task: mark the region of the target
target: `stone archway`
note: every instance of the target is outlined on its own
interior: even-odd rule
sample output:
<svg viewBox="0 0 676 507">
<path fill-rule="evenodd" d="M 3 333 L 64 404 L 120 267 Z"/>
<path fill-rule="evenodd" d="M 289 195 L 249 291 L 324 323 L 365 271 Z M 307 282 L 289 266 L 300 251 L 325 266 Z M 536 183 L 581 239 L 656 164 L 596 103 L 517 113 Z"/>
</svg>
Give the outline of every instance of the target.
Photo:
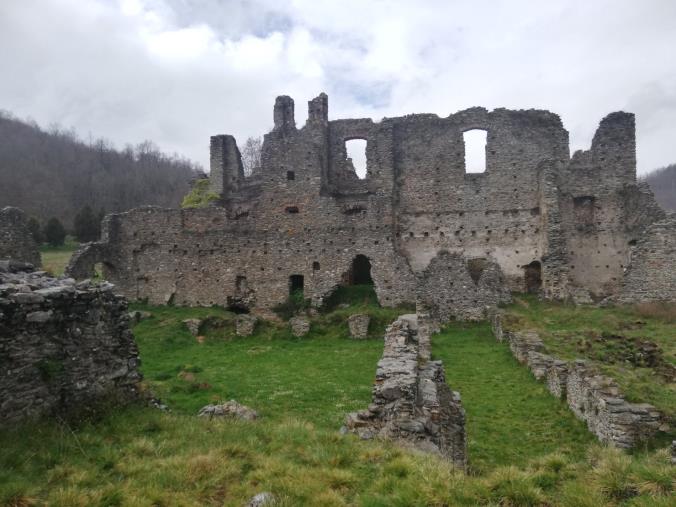
<svg viewBox="0 0 676 507">
<path fill-rule="evenodd" d="M 344 274 L 343 285 L 375 285 L 371 274 L 371 269 L 372 267 L 369 258 L 362 254 L 357 254 L 352 261 L 349 270 Z"/>
</svg>

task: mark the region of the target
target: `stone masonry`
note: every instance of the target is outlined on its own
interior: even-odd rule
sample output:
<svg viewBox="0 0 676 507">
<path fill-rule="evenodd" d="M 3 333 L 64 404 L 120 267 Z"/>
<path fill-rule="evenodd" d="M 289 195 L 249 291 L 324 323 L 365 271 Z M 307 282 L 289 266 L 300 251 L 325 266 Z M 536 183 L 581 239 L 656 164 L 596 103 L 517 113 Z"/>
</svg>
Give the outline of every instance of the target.
<svg viewBox="0 0 676 507">
<path fill-rule="evenodd" d="M 653 265 L 643 235 L 666 216 L 645 185 L 636 181 L 635 128 L 633 114 L 613 112 L 601 121 L 588 150 L 569 155 L 568 133 L 557 115 L 547 111 L 470 108 L 443 118 L 433 114 L 415 114 L 397 118 L 328 120 L 328 97 L 324 93 L 309 102 L 307 122 L 300 128 L 296 125 L 294 100 L 287 96 L 278 96 L 273 110 L 274 129 L 264 136 L 260 168 L 245 177 L 237 144 L 231 135 L 212 136 L 210 187 L 221 199 L 206 209 L 164 209 L 150 206 L 106 217 L 101 241 L 84 246 L 72 259 L 67 273 L 76 278 L 88 277 L 95 263 L 103 263 L 104 274 L 129 298 L 146 299 L 153 304 L 220 305 L 246 310 L 267 310 L 286 300 L 291 291 L 302 289 L 316 307 L 340 284 L 364 283 L 357 267 L 365 263 L 380 303 L 387 307 L 414 300 L 425 271 L 444 251 L 473 263 L 499 267 L 501 281 L 510 291 L 526 291 L 557 299 L 595 300 L 618 294 L 650 293 L 652 297 L 673 299 L 673 279 L 667 288 L 644 289 L 642 276 L 626 279 L 634 261 Z M 486 166 L 483 173 L 466 172 L 464 132 L 477 129 L 487 131 Z M 346 142 L 356 139 L 366 140 L 366 177 L 358 177 L 346 150 Z M 661 271 L 676 272 L 672 255 L 661 256 Z M 675 225 L 668 221 L 663 230 L 674 235 Z M 463 303 L 448 314 L 464 315 Z"/>
<path fill-rule="evenodd" d="M 534 331 L 521 332 L 511 331 L 504 328 L 502 314 L 495 311 L 491 316 L 493 332 L 498 341 L 507 341 L 517 361 L 528 366 L 538 380 L 544 380 L 550 392 L 558 398 L 565 399 L 569 407 L 578 418 L 586 422 L 588 428 L 601 442 L 608 443 L 621 448 L 632 448 L 653 436 L 658 430 L 662 421 L 662 415 L 652 405 L 640 403 L 630 403 L 625 400 L 616 383 L 610 378 L 602 375 L 587 362 L 580 360 L 569 362 L 563 361 L 547 354 L 543 343 Z"/>
<path fill-rule="evenodd" d="M 0 210 L 0 259 L 14 260 L 29 263 L 37 266 L 41 266 L 41 259 L 38 247 L 32 236 L 28 227 L 28 219 L 23 211 L 14 207 L 5 207 Z"/>
<path fill-rule="evenodd" d="M 348 414 L 346 421 L 346 429 L 365 439 L 379 437 L 410 444 L 421 450 L 440 454 L 464 470 L 466 464 L 465 414 L 458 392 L 452 392 L 446 383 L 442 361 L 429 361 L 430 338 L 427 327 L 419 327 L 416 315 L 405 315 L 400 317 L 389 326 L 385 333 L 383 354 L 377 366 L 372 402 L 366 410 Z"/>
<path fill-rule="evenodd" d="M 138 351 L 128 324 L 127 301 L 121 296 L 114 295 L 110 283 L 94 284 L 87 281 L 77 283 L 72 279 L 54 279 L 41 272 L 15 271 L 10 263 L 0 262 L 0 424 L 47 415 L 80 416 L 89 412 L 99 402 L 126 402 L 137 398 L 137 384 L 140 380 Z"/>
</svg>

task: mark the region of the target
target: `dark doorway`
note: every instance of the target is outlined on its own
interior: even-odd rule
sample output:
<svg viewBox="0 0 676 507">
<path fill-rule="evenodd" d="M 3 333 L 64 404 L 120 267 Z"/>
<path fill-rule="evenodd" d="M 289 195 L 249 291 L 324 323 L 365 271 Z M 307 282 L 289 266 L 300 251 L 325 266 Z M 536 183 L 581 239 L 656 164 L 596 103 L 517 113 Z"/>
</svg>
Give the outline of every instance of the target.
<svg viewBox="0 0 676 507">
<path fill-rule="evenodd" d="M 539 293 L 542 287 L 542 282 L 541 263 L 538 261 L 534 261 L 524 267 L 525 281 L 525 287 L 527 293 L 535 294 Z"/>
<path fill-rule="evenodd" d="M 345 281 L 347 285 L 373 285 L 373 280 L 371 276 L 371 264 L 367 256 L 360 254 L 353 259 L 351 267 L 347 274 Z"/>
<path fill-rule="evenodd" d="M 289 294 L 293 295 L 299 293 L 303 294 L 304 288 L 304 275 L 296 275 L 289 276 Z"/>
</svg>

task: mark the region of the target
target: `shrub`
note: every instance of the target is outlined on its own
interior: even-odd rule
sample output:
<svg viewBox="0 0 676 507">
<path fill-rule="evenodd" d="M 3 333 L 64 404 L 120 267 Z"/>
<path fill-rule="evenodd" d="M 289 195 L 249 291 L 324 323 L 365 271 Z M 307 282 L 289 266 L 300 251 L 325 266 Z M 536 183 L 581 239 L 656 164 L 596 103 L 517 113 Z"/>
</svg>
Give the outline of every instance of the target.
<svg viewBox="0 0 676 507">
<path fill-rule="evenodd" d="M 44 229 L 44 235 L 46 240 L 49 245 L 54 246 L 62 246 L 65 241 L 66 233 L 65 229 L 62 224 L 57 218 L 54 217 L 49 219 Z"/>
<path fill-rule="evenodd" d="M 310 300 L 304 298 L 304 291 L 300 289 L 293 292 L 284 303 L 281 303 L 273 307 L 272 309 L 281 319 L 288 320 L 297 314 L 309 308 L 310 306 Z"/>
<path fill-rule="evenodd" d="M 45 238 L 42 229 L 38 220 L 34 217 L 30 217 L 27 225 L 30 232 L 33 238 L 38 245 L 44 244 Z"/>
<path fill-rule="evenodd" d="M 74 219 L 74 233 L 79 242 L 89 242 L 97 240 L 99 238 L 101 230 L 101 218 L 100 214 L 95 214 L 89 206 L 84 206 L 77 214 Z"/>
</svg>

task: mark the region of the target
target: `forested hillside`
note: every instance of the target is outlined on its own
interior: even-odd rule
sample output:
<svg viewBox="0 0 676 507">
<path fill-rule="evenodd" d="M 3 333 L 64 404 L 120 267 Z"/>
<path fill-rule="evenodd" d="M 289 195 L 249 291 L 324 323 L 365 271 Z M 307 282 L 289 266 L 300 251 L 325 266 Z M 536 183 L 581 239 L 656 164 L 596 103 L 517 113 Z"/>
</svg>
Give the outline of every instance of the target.
<svg viewBox="0 0 676 507">
<path fill-rule="evenodd" d="M 43 130 L 36 124 L 19 120 L 0 110 L 0 207 L 11 205 L 21 208 L 44 223 L 51 217 L 58 217 L 67 227 L 71 227 L 75 214 L 87 204 L 94 210 L 121 211 L 148 204 L 177 207 L 189 189 L 191 181 L 200 169 L 197 165 L 188 160 L 175 155 L 169 156 L 160 152 L 150 141 L 133 146 L 129 145 L 122 150 L 117 150 L 107 140 L 83 141 L 73 132 L 56 127 Z"/>
<path fill-rule="evenodd" d="M 657 170 L 647 175 L 645 179 L 649 184 L 657 200 L 664 209 L 676 211 L 676 164 L 673 164 Z"/>
</svg>

